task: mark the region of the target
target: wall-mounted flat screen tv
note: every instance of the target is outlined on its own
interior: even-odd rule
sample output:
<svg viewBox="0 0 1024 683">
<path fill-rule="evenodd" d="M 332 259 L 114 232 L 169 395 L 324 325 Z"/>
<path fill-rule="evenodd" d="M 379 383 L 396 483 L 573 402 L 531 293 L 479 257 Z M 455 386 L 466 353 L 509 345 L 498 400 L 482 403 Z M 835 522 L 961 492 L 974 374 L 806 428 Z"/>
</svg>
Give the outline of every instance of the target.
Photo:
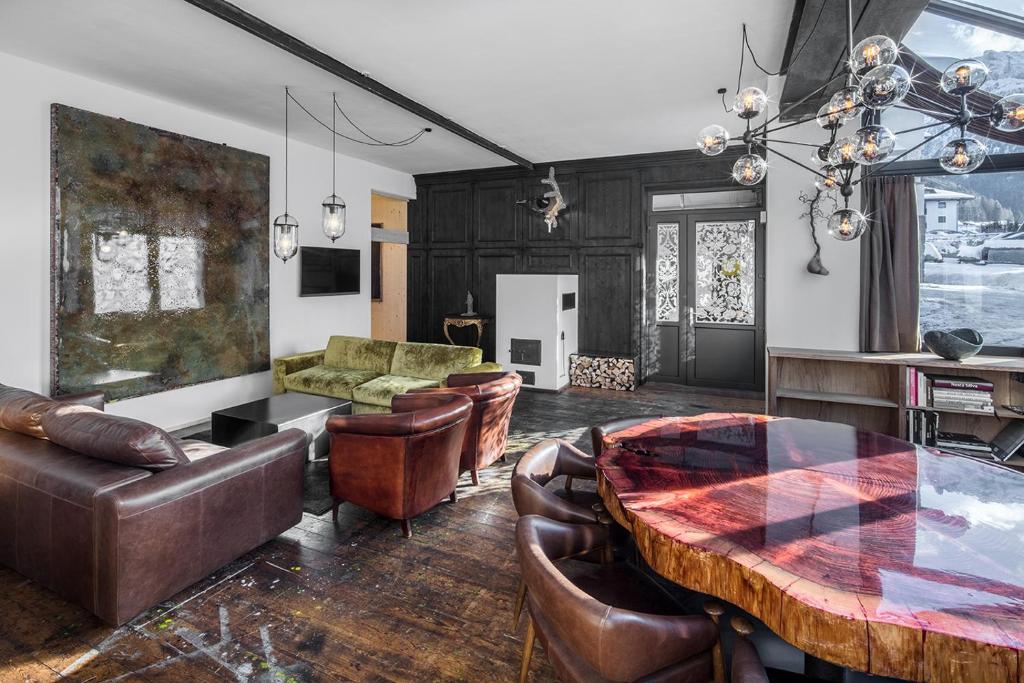
<svg viewBox="0 0 1024 683">
<path fill-rule="evenodd" d="M 316 247 L 300 247 L 300 296 L 322 296 L 360 293 L 360 250 Z"/>
</svg>

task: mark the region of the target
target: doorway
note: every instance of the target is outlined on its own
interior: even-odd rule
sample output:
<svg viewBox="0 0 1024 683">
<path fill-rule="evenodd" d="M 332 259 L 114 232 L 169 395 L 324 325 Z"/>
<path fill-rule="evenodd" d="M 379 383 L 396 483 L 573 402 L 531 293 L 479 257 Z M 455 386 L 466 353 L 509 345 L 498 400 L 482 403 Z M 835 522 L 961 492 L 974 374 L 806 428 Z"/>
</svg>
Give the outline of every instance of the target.
<svg viewBox="0 0 1024 683">
<path fill-rule="evenodd" d="M 406 341 L 407 287 L 408 202 L 404 199 L 371 193 L 371 335 L 373 339 L 396 341 Z"/>
<path fill-rule="evenodd" d="M 685 194 L 649 194 L 645 266 L 645 373 L 648 380 L 702 387 L 764 391 L 764 240 L 759 195 L 753 190 L 732 191 Z"/>
</svg>

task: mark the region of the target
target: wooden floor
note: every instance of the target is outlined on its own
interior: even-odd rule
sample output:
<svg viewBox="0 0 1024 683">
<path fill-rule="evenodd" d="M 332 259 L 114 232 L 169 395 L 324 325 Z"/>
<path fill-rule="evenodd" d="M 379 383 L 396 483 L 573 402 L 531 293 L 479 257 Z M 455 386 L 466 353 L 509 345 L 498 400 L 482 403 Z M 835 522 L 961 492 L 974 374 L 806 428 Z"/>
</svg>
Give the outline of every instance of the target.
<svg viewBox="0 0 1024 683">
<path fill-rule="evenodd" d="M 542 439 L 561 435 L 589 449 L 588 426 L 615 417 L 644 414 L 693 414 L 717 409 L 761 412 L 761 400 L 685 392 L 665 385 L 649 385 L 634 393 L 574 389 L 560 394 L 522 392 L 510 432 L 510 461 L 484 470 L 479 488 L 469 485 L 467 474 L 460 483 L 458 503 L 444 503 L 414 521 L 414 538 L 403 540 L 398 525 L 346 504 L 336 527 L 329 516 L 306 515 L 298 526 L 117 630 L 9 570 L 0 568 L 0 681 L 261 681 L 283 683 L 314 681 L 512 681 L 517 676 L 523 629 L 510 625 L 518 572 L 513 549 L 514 512 L 508 486 L 512 466 L 522 450 Z M 542 651 L 535 653 L 532 680 L 554 679 Z"/>
</svg>

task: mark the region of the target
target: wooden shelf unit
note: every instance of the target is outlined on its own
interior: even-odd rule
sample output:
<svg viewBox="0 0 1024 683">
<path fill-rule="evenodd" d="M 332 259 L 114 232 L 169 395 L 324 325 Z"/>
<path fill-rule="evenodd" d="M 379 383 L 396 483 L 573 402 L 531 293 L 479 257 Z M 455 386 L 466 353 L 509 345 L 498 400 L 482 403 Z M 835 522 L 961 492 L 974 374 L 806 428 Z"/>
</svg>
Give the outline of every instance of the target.
<svg viewBox="0 0 1024 683">
<path fill-rule="evenodd" d="M 1024 417 L 1001 407 L 1005 404 L 1024 405 L 1024 384 L 1016 378 L 1024 376 L 1024 357 L 976 356 L 962 362 L 948 361 L 927 353 L 868 353 L 772 347 L 768 351 L 768 384 L 766 412 L 771 415 L 816 419 L 848 424 L 906 439 L 906 412 L 909 408 L 906 386 L 907 367 L 915 367 L 927 373 L 980 377 L 993 383 L 996 412 L 992 415 L 938 408 L 926 408 L 940 413 L 940 430 L 973 434 L 986 441 L 991 440 L 1009 421 Z M 1014 458 L 1006 464 L 1024 468 L 1024 458 Z"/>
</svg>

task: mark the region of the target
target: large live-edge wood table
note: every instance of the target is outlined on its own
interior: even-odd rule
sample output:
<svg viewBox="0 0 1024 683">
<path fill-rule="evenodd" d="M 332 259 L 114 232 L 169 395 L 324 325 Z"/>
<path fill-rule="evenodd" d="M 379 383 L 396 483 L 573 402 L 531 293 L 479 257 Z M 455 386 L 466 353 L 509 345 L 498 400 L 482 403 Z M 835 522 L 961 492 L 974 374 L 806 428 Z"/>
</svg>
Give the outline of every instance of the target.
<svg viewBox="0 0 1024 683">
<path fill-rule="evenodd" d="M 640 553 L 655 571 L 682 586 L 727 600 L 757 617 L 782 638 L 812 656 L 847 668 L 914 681 L 1024 682 L 1024 474 L 965 457 L 939 454 L 888 436 L 833 423 L 742 414 L 707 414 L 694 417 L 659 418 L 608 436 L 598 463 L 598 488 L 609 513 L 635 536 Z"/>
</svg>

